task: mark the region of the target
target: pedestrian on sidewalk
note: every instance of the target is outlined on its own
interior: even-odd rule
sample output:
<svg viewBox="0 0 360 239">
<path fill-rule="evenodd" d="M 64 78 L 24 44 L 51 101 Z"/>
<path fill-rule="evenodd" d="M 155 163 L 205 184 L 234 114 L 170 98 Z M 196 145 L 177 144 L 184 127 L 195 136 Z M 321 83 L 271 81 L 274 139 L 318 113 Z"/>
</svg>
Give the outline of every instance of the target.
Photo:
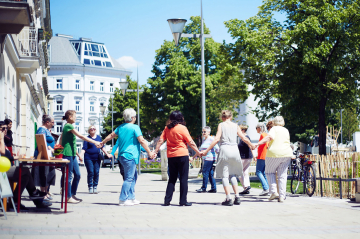
<svg viewBox="0 0 360 239">
<path fill-rule="evenodd" d="M 101 152 L 99 148 L 98 148 L 92 143 L 85 141 L 83 145 L 81 153 L 81 157 L 84 158 L 84 161 L 87 172 L 87 176 L 88 190 L 90 194 L 97 194 L 98 192 L 97 186 L 98 186 L 99 177 L 99 173 L 102 155 L 100 156 Z M 99 142 L 103 141 L 99 135 L 96 135 L 96 127 L 92 125 L 88 128 L 88 132 L 89 134 L 87 137 L 95 141 Z M 106 156 L 112 159 L 112 155 L 108 154 L 103 146 L 101 149 Z"/>
<path fill-rule="evenodd" d="M 208 193 L 216 193 L 217 191 L 216 186 L 216 182 L 214 178 L 214 169 L 213 165 L 216 159 L 216 153 L 219 153 L 219 146 L 216 144 L 208 153 L 208 154 L 203 156 L 202 158 L 204 162 L 203 167 L 202 173 L 203 175 L 203 183 L 201 188 L 197 190 L 196 191 L 200 193 L 206 192 L 208 181 L 210 181 L 211 186 L 211 190 L 208 191 Z M 202 129 L 203 141 L 203 142 L 201 146 L 200 145 L 200 150 L 206 150 L 210 145 L 214 139 L 214 137 L 210 136 L 211 130 L 210 126 L 206 126 Z"/>
<path fill-rule="evenodd" d="M 48 189 L 50 185 L 55 185 L 56 177 L 55 167 L 51 166 L 34 166 L 31 171 L 32 176 L 34 180 L 35 186 L 38 186 L 42 192 L 46 192 L 47 194 L 44 198 L 44 200 L 48 201 L 53 199 L 49 193 L 48 193 Z M 36 134 L 44 134 L 46 139 L 47 149 L 54 153 L 54 147 L 56 142 L 50 131 L 54 124 L 54 120 L 53 116 L 47 115 L 43 115 L 42 120 L 42 126 L 39 127 Z M 39 152 L 37 146 L 34 153 L 34 158 L 37 158 Z"/>
<path fill-rule="evenodd" d="M 156 154 L 152 153 L 149 148 L 147 142 L 143 137 L 142 133 L 139 126 L 135 125 L 136 119 L 136 111 L 132 108 L 128 108 L 124 110 L 123 115 L 125 122 L 116 128 L 115 131 L 110 134 L 104 139 L 102 143 L 104 144 L 113 138 L 118 137 L 117 143 L 118 147 L 118 159 L 124 168 L 124 177 L 125 179 L 122 186 L 119 201 L 119 206 L 131 206 L 141 204 L 135 197 L 135 186 L 137 179 L 137 173 L 136 166 L 139 162 L 140 152 L 140 145 L 144 147 L 151 159 L 155 158 Z"/>
<path fill-rule="evenodd" d="M 157 154 L 161 145 L 167 140 L 167 152 L 169 171 L 169 178 L 166 190 L 166 195 L 164 199 L 164 206 L 169 206 L 172 199 L 173 194 L 178 176 L 180 173 L 180 206 L 190 206 L 193 204 L 187 201 L 188 183 L 189 166 L 189 162 L 191 159 L 189 156 L 189 151 L 186 145 L 189 145 L 196 153 L 194 157 L 200 156 L 200 152 L 197 147 L 195 143 L 190 135 L 188 130 L 185 124 L 184 117 L 180 111 L 174 111 L 169 115 L 169 120 L 167 125 L 163 131 L 158 142 L 154 153 Z"/>
<path fill-rule="evenodd" d="M 265 162 L 265 172 L 270 185 L 270 191 L 271 195 L 269 199 L 270 200 L 278 199 L 279 202 L 283 202 L 286 198 L 287 171 L 288 166 L 293 155 L 292 150 L 290 146 L 290 135 L 288 130 L 284 126 L 285 122 L 282 116 L 276 116 L 273 121 L 274 125 L 269 132 L 270 133 L 255 145 L 259 146 L 268 142 L 269 142 L 269 146 L 267 152 Z M 277 191 L 276 182 L 276 177 L 275 175 L 276 171 L 278 175 L 279 193 L 278 195 Z"/>
<path fill-rule="evenodd" d="M 238 193 L 238 188 L 237 177 L 242 176 L 243 174 L 243 167 L 238 147 L 237 146 L 237 135 L 246 143 L 248 144 L 251 149 L 256 148 L 250 141 L 242 132 L 239 126 L 235 123 L 231 122 L 232 118 L 232 112 L 228 110 L 222 110 L 220 117 L 223 122 L 218 125 L 218 129 L 215 138 L 210 145 L 206 150 L 201 152 L 203 155 L 207 155 L 210 150 L 220 141 L 220 149 L 216 169 L 216 174 L 217 178 L 222 178 L 223 186 L 226 194 L 226 198 L 222 205 L 227 206 L 232 206 L 233 204 L 240 205 L 241 202 Z M 229 179 L 231 176 L 231 182 L 235 195 L 234 203 L 231 199 L 230 192 Z"/>
<path fill-rule="evenodd" d="M 11 155 L 14 156 L 13 149 L 13 137 L 12 139 L 13 132 L 11 131 L 12 125 L 12 121 L 9 119 L 5 119 L 4 122 L 7 126 L 7 132 L 5 136 L 4 137 L 5 145 L 10 152 Z"/>
<path fill-rule="evenodd" d="M 68 180 L 68 192 L 67 199 L 68 203 L 78 203 L 82 201 L 82 200 L 76 197 L 76 194 L 81 175 L 80 174 L 79 164 L 76 159 L 77 152 L 76 147 L 76 137 L 88 142 L 93 143 L 98 148 L 102 148 L 103 144 L 88 137 L 86 137 L 81 134 L 75 129 L 73 125 L 76 121 L 76 110 L 67 110 L 63 119 L 67 121 L 64 127 L 60 140 L 60 144 L 64 147 L 63 152 L 63 158 L 69 160 L 70 162 L 68 166 L 69 173 Z"/>
<path fill-rule="evenodd" d="M 258 153 L 256 165 L 256 174 L 260 181 L 262 185 L 263 189 L 259 196 L 267 196 L 269 193 L 269 187 L 265 172 L 265 160 L 268 146 L 268 142 L 264 144 L 260 145 L 257 150 L 258 150 Z M 267 135 L 264 123 L 258 123 L 256 127 L 256 131 L 260 134 L 260 138 L 259 141 L 261 141 L 264 137 L 268 136 Z"/>
<path fill-rule="evenodd" d="M 239 177 L 239 179 L 243 187 L 243 191 L 239 193 L 239 195 L 248 194 L 250 193 L 251 185 L 250 187 L 249 169 L 251 162 L 253 158 L 252 150 L 249 147 L 244 141 L 240 139 L 240 141 L 238 145 L 238 148 L 240 152 L 241 159 L 243 166 L 243 175 Z M 250 137 L 246 134 L 248 128 L 249 127 L 245 125 L 241 125 L 240 128 L 243 134 L 251 141 Z"/>
</svg>

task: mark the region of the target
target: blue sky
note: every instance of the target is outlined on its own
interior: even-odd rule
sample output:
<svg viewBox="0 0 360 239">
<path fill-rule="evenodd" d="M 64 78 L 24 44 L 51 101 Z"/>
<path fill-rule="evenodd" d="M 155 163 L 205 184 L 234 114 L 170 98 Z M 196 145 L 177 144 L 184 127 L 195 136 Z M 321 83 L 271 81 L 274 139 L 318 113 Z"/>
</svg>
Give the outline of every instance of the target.
<svg viewBox="0 0 360 239">
<path fill-rule="evenodd" d="M 76 38 L 81 37 L 87 37 L 91 38 L 95 41 L 105 43 L 110 55 L 114 58 L 119 60 L 123 66 L 133 71 L 131 78 L 136 80 L 136 64 L 139 64 L 139 80 L 140 84 L 145 84 L 148 78 L 152 76 L 151 69 L 154 62 L 155 52 L 160 47 L 164 40 L 173 40 L 169 26 L 166 20 L 170 18 L 183 18 L 189 20 L 191 16 L 200 15 L 200 0 L 184 0 L 180 1 L 168 0 L 77 0 L 59 0 L 50 2 L 51 10 L 51 23 L 54 34 L 59 33 L 72 35 Z M 262 4 L 262 0 L 203 0 L 203 15 L 206 26 L 210 29 L 213 39 L 218 42 L 224 41 L 229 42 L 232 40 L 224 25 L 225 21 L 236 18 L 244 20 L 255 15 L 258 11 L 258 7 Z"/>
</svg>

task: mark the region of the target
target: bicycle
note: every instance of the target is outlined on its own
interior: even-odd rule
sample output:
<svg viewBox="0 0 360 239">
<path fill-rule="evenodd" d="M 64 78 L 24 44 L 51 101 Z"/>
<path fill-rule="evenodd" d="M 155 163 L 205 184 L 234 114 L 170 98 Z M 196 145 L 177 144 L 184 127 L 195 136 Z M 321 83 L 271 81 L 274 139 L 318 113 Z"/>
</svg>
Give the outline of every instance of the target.
<svg viewBox="0 0 360 239">
<path fill-rule="evenodd" d="M 309 160 L 309 155 L 312 153 L 308 152 L 303 153 L 305 154 L 299 154 L 297 158 L 292 162 L 293 173 L 291 181 L 291 190 L 292 194 L 294 194 L 299 191 L 301 182 L 303 185 L 303 192 L 307 194 L 310 198 L 314 193 L 316 188 L 316 173 L 315 168 L 313 164 L 314 162 Z"/>
</svg>

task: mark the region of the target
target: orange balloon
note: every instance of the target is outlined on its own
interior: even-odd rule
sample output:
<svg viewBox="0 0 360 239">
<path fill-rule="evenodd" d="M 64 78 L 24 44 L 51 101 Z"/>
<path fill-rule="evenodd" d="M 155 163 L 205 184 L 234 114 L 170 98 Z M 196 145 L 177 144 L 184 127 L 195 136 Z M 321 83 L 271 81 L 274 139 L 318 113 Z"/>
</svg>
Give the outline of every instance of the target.
<svg viewBox="0 0 360 239">
<path fill-rule="evenodd" d="M 1 156 L 0 159 L 0 172 L 6 172 L 10 169 L 11 165 L 11 163 L 9 159 L 3 156 Z"/>
</svg>

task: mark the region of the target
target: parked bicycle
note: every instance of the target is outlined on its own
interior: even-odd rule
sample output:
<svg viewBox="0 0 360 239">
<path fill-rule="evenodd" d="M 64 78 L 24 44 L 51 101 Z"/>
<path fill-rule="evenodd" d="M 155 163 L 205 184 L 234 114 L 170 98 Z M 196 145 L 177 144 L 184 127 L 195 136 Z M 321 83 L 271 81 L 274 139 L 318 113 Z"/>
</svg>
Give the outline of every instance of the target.
<svg viewBox="0 0 360 239">
<path fill-rule="evenodd" d="M 291 190 L 292 194 L 298 193 L 302 191 L 308 195 L 310 197 L 314 194 L 316 187 L 316 173 L 315 168 L 313 164 L 314 162 L 310 160 L 310 152 L 306 152 L 303 154 L 300 153 L 296 159 L 292 161 L 292 166 L 293 172 L 291 182 Z"/>
</svg>

